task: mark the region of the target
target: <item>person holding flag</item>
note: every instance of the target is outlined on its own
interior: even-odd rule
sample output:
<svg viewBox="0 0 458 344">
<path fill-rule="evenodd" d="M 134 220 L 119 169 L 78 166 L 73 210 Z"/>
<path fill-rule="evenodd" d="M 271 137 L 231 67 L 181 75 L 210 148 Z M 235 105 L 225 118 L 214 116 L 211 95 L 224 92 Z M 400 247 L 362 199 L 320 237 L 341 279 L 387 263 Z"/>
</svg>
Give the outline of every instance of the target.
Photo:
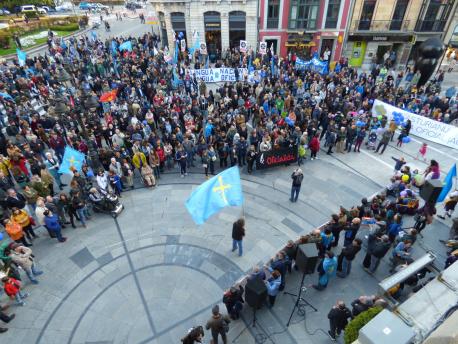
<svg viewBox="0 0 458 344">
<path fill-rule="evenodd" d="M 457 187 L 456 181 L 457 177 L 457 173 L 456 164 L 454 164 L 449 171 L 444 181 L 444 185 L 440 195 L 437 200 L 437 202 L 443 202 L 445 199 L 444 207 L 445 211 L 444 215 L 438 215 L 439 218 L 444 219 L 446 215 L 450 218 L 455 208 L 458 201 L 458 190 L 451 192 L 447 198 L 447 195 L 453 187 L 453 181 L 455 178 L 455 187 Z"/>
<path fill-rule="evenodd" d="M 239 168 L 235 166 L 225 170 L 202 184 L 196 189 L 192 193 L 186 202 L 185 206 L 195 222 L 199 225 L 203 223 L 214 214 L 218 212 L 226 206 L 239 206 L 243 204 L 244 199 L 242 191 Z"/>
</svg>

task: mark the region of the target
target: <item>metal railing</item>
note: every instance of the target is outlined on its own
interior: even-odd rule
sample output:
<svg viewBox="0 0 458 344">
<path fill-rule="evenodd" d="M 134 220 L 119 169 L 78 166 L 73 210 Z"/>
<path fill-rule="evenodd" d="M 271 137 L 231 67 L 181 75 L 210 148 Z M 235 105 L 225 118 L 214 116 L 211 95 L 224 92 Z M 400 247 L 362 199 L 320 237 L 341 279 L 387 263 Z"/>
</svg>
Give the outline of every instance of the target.
<svg viewBox="0 0 458 344">
<path fill-rule="evenodd" d="M 418 20 L 416 24 L 415 31 L 420 32 L 441 32 L 445 29 L 446 21 L 444 20 Z"/>
<path fill-rule="evenodd" d="M 266 23 L 267 27 L 265 28 L 270 29 L 277 29 L 279 24 L 279 18 L 268 18 Z"/>
<path fill-rule="evenodd" d="M 366 31 L 381 32 L 396 31 L 403 32 L 414 31 L 409 29 L 410 20 L 366 20 L 362 20 L 357 20 L 353 21 L 352 26 L 352 31 Z"/>
</svg>

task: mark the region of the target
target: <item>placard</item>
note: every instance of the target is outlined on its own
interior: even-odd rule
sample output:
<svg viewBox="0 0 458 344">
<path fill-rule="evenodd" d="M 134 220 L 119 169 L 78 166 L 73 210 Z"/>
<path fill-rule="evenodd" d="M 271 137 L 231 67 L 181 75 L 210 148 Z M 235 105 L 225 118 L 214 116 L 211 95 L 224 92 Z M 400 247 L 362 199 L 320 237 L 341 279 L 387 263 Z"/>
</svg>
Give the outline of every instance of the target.
<svg viewBox="0 0 458 344">
<path fill-rule="evenodd" d="M 267 52 L 267 43 L 264 41 L 263 41 L 259 43 L 259 52 L 262 54 L 266 54 Z"/>
<path fill-rule="evenodd" d="M 243 40 L 240 40 L 240 49 L 239 47 L 240 52 L 246 53 L 247 51 L 247 41 Z"/>
<path fill-rule="evenodd" d="M 181 52 L 185 52 L 186 50 L 186 41 L 187 40 L 183 39 L 180 41 Z"/>
<path fill-rule="evenodd" d="M 207 53 L 207 47 L 205 42 L 201 42 L 199 47 L 200 51 L 200 53 L 206 55 Z"/>
</svg>

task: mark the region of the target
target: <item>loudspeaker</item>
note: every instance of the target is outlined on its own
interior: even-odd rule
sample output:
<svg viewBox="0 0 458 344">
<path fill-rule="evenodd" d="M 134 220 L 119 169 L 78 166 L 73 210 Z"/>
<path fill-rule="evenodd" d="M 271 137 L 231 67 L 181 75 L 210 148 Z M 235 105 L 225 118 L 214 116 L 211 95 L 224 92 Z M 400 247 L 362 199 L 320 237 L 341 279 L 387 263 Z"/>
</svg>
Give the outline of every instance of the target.
<svg viewBox="0 0 458 344">
<path fill-rule="evenodd" d="M 432 179 L 434 180 L 427 180 L 420 190 L 420 195 L 423 200 L 428 203 L 436 203 L 437 199 L 439 196 L 442 190 L 443 186 L 441 181 L 437 179 Z"/>
<path fill-rule="evenodd" d="M 315 243 L 309 243 L 307 244 L 303 244 L 298 246 L 296 257 L 296 264 L 301 272 L 308 274 L 314 274 L 315 270 L 318 260 L 318 252 Z"/>
<path fill-rule="evenodd" d="M 259 278 L 255 278 L 248 281 L 245 287 L 245 300 L 248 304 L 250 306 L 256 309 L 260 309 L 265 302 L 267 295 L 267 288 L 263 280 Z"/>
</svg>

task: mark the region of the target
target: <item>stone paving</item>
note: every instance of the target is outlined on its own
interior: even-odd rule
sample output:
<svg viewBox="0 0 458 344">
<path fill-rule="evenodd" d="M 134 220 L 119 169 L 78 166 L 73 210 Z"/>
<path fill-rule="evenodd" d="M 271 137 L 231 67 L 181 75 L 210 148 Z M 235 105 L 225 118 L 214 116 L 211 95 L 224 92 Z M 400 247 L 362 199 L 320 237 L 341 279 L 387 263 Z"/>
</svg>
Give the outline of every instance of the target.
<svg viewBox="0 0 458 344">
<path fill-rule="evenodd" d="M 215 302 L 221 304 L 223 291 L 244 275 L 256 264 L 262 264 L 290 239 L 294 239 L 327 221 L 330 215 L 342 205 L 347 207 L 359 203 L 360 199 L 379 191 L 390 172 L 390 155 L 398 152 L 390 147 L 385 155 L 378 157 L 385 165 L 364 155 L 349 154 L 332 157 L 321 155 L 320 159 L 312 162 L 308 161 L 302 167 L 306 177 L 297 203 L 293 204 L 288 201 L 290 189 L 290 174 L 295 166 L 283 167 L 249 175 L 242 172 L 242 179 L 245 202 L 244 208 L 226 208 L 202 226 L 195 225 L 184 207 L 184 202 L 194 188 L 206 179 L 197 167 L 185 178 L 180 178 L 175 169 L 162 176 L 156 189 L 138 189 L 124 193 L 122 201 L 127 209 L 115 220 L 106 215 L 96 215 L 87 229 L 64 229 L 69 239 L 64 245 L 49 240 L 42 229 L 34 249 L 39 265 L 45 271 L 36 287 L 25 282 L 25 290 L 31 293 L 24 308 L 11 307 L 18 317 L 7 326 L 11 329 L 1 336 L 2 342 L 47 344 L 60 343 L 177 343 L 189 327 L 205 323 Z M 263 339 L 273 343 L 324 343 L 330 340 L 318 327 L 327 330 L 327 312 L 337 299 L 342 299 L 349 303 L 361 294 L 371 294 L 377 292 L 377 282 L 388 275 L 388 266 L 384 263 L 374 276 L 367 275 L 358 265 L 362 258 L 358 256 L 350 279 L 332 281 L 325 292 L 307 291 L 304 297 L 319 309 L 316 313 L 307 307 L 306 323 L 299 315 L 294 315 L 292 325 L 286 330 L 286 324 L 294 303 L 293 297 L 281 294 L 274 309 L 257 311 L 258 325 L 251 327 L 253 314 L 249 307 L 244 310 L 243 320 L 232 324 L 229 336 L 232 343 L 261 343 Z M 438 238 L 446 238 L 448 234 L 447 224 L 436 221 L 425 232 L 425 238 L 419 240 L 415 253 L 420 256 L 428 248 L 439 252 L 439 267 L 445 258 L 444 250 L 437 242 Z M 242 214 L 247 218 L 247 235 L 244 241 L 244 254 L 241 258 L 231 251 L 231 224 Z M 298 273 L 287 277 L 286 290 L 295 294 L 300 284 Z M 317 276 L 306 276 L 306 285 L 314 283 Z"/>
</svg>

